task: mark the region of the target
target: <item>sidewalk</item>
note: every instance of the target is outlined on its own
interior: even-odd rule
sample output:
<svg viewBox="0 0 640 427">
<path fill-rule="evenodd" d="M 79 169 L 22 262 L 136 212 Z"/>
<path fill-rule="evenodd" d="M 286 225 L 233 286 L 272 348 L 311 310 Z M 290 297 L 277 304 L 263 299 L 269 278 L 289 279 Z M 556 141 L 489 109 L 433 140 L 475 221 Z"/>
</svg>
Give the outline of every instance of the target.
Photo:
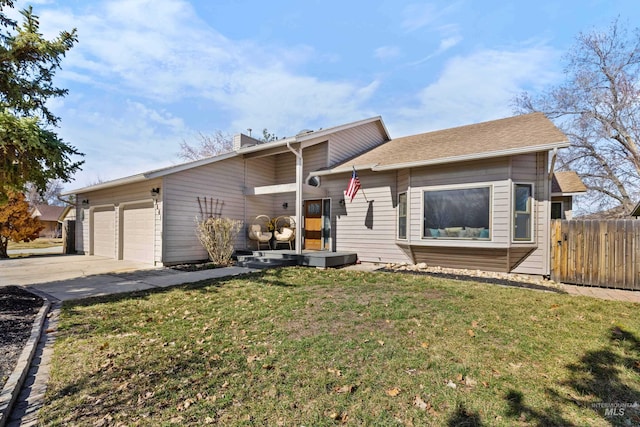
<svg viewBox="0 0 640 427">
<path fill-rule="evenodd" d="M 615 289 L 595 287 L 561 284 L 560 288 L 569 294 L 596 298 L 606 300 L 631 302 L 640 304 L 640 291 L 636 291 Z"/>
</svg>

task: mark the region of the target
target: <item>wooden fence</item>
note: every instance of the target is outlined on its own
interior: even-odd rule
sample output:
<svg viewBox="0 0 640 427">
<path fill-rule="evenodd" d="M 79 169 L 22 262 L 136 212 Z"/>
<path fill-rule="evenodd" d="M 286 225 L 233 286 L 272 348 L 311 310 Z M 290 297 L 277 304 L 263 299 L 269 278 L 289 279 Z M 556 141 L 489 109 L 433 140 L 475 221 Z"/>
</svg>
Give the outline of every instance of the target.
<svg viewBox="0 0 640 427">
<path fill-rule="evenodd" d="M 566 283 L 632 290 L 640 290 L 640 220 L 625 219 L 623 220 L 552 220 L 551 233 L 551 275 L 553 280 Z"/>
</svg>

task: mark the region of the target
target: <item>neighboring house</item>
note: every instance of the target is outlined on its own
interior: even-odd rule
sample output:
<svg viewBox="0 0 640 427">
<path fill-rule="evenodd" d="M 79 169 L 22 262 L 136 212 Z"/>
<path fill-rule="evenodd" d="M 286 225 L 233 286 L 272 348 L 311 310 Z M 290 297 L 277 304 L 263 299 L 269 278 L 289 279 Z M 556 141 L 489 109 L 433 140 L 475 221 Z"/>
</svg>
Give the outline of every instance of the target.
<svg viewBox="0 0 640 427">
<path fill-rule="evenodd" d="M 573 219 L 573 197 L 585 194 L 588 190 L 576 172 L 572 171 L 554 171 L 552 176 L 551 205 L 551 219 L 565 219 L 569 220 Z"/>
<path fill-rule="evenodd" d="M 264 143 L 244 135 L 234 136 L 234 150 L 227 154 L 131 176 L 72 191 L 78 201 L 76 249 L 81 252 L 119 259 L 129 259 L 168 265 L 206 259 L 206 253 L 197 240 L 194 230 L 202 198 L 215 199 L 216 213 L 244 221 L 245 228 L 236 241 L 236 248 L 249 248 L 253 243 L 247 238 L 246 227 L 256 215 L 295 215 L 297 225 L 296 252 L 306 249 L 357 252 L 360 261 L 426 263 L 436 265 L 549 275 L 549 235 L 551 187 L 549 165 L 550 151 L 569 146 L 567 139 L 541 112 L 391 140 L 381 117 L 376 117 L 332 128 L 303 132 L 293 137 Z M 362 186 L 352 203 L 343 196 L 354 167 L 357 171 Z"/>
<path fill-rule="evenodd" d="M 31 216 L 34 218 L 38 218 L 44 227 L 39 236 L 41 237 L 56 238 L 61 237 L 61 224 L 59 221 L 60 216 L 65 209 L 64 207 L 38 204 L 34 206 Z"/>
</svg>

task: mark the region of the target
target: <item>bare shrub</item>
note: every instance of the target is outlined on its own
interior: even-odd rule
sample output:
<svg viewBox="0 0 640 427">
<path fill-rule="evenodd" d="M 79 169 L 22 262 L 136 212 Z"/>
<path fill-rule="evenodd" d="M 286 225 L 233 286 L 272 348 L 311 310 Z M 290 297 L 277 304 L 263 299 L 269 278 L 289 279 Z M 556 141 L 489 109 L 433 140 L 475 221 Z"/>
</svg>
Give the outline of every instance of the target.
<svg viewBox="0 0 640 427">
<path fill-rule="evenodd" d="M 215 265 L 224 266 L 231 264 L 231 259 L 234 249 L 233 245 L 241 226 L 241 221 L 228 218 L 208 218 L 204 220 L 197 220 L 196 234 L 199 240 L 208 253 L 210 259 Z"/>
</svg>

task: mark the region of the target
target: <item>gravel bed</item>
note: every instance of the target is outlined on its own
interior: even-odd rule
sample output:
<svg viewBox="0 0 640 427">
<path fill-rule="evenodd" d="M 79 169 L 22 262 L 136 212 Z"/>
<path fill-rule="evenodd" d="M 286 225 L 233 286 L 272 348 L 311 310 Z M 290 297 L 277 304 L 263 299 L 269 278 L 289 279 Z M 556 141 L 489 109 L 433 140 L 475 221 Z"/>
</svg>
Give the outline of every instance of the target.
<svg viewBox="0 0 640 427">
<path fill-rule="evenodd" d="M 401 264 L 390 264 L 385 265 L 380 271 L 395 272 L 428 275 L 443 278 L 457 280 L 470 281 L 525 288 L 558 293 L 565 293 L 561 288 L 560 284 L 540 276 L 509 273 L 491 272 L 478 270 L 458 269 L 430 266 L 425 263 L 413 264 L 399 263 Z"/>
<path fill-rule="evenodd" d="M 12 373 L 19 357 L 32 331 L 33 323 L 38 312 L 44 303 L 42 299 L 27 291 L 22 288 L 14 286 L 7 286 L 5 287 L 0 287 L 0 389 L 2 389 L 7 380 Z"/>
</svg>

